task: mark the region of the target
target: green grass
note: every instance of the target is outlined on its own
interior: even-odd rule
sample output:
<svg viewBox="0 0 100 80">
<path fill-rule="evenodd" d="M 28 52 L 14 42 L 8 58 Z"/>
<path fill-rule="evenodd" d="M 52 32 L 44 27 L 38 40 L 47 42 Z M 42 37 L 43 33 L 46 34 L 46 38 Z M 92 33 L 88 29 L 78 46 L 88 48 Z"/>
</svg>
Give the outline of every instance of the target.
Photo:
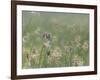
<svg viewBox="0 0 100 80">
<path fill-rule="evenodd" d="M 66 13 L 62 13 L 44 12 L 39 12 L 23 11 L 22 14 L 22 24 L 23 32 L 22 30 L 23 40 L 22 42 L 23 44 L 22 64 L 22 68 L 38 68 L 55 67 L 61 67 L 78 66 L 85 66 L 89 65 L 89 50 L 88 46 L 89 42 L 89 15 L 87 14 Z M 47 54 L 48 50 L 45 46 L 44 47 L 45 42 L 43 38 L 43 33 L 45 32 L 50 33 L 52 36 L 51 44 L 50 44 L 51 46 L 49 50 L 50 50 L 50 54 L 49 55 Z"/>
</svg>

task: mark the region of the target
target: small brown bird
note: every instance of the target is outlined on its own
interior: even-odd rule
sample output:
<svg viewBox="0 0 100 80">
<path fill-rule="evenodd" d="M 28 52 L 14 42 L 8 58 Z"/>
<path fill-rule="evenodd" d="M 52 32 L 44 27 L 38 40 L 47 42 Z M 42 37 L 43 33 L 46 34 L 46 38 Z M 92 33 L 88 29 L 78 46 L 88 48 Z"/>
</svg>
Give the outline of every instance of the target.
<svg viewBox="0 0 100 80">
<path fill-rule="evenodd" d="M 44 45 L 47 50 L 47 55 L 50 55 L 50 51 L 52 38 L 51 33 L 45 32 L 43 34 Z"/>
</svg>

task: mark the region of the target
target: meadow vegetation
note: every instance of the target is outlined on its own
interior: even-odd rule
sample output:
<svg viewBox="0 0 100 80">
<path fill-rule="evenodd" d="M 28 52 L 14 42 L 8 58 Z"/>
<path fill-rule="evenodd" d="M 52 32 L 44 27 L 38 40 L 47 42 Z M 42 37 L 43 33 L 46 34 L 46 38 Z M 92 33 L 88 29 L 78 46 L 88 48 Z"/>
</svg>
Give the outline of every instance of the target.
<svg viewBox="0 0 100 80">
<path fill-rule="evenodd" d="M 81 66 L 88 66 L 89 64 L 89 26 L 89 16 L 88 14 L 70 13 L 63 13 L 47 12 L 43 12 L 27 11 L 23 11 L 22 14 L 22 29 L 23 27 L 22 36 L 22 46 L 23 50 L 22 55 L 22 68 L 28 69 L 29 68 L 40 68 L 57 67 L 64 67 Z"/>
</svg>

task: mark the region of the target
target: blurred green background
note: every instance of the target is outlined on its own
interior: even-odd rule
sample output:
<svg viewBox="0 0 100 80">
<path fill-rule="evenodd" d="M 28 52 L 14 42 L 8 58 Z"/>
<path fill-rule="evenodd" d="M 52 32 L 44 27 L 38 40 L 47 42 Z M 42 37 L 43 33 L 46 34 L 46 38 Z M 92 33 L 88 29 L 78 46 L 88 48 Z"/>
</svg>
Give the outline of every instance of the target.
<svg viewBox="0 0 100 80">
<path fill-rule="evenodd" d="M 36 68 L 61 67 L 81 66 L 88 66 L 89 64 L 89 14 L 72 13 L 68 13 L 50 12 L 45 12 L 27 11 L 22 11 L 22 26 L 23 30 L 22 32 L 22 36 L 23 42 L 22 40 L 23 45 L 22 62 L 22 68 Z M 50 46 L 50 53 L 48 56 L 46 51 L 47 49 L 45 46 L 43 49 L 43 46 L 45 42 L 43 39 L 43 33 L 45 32 L 49 33 L 53 36 L 50 38 L 52 38 Z"/>
</svg>

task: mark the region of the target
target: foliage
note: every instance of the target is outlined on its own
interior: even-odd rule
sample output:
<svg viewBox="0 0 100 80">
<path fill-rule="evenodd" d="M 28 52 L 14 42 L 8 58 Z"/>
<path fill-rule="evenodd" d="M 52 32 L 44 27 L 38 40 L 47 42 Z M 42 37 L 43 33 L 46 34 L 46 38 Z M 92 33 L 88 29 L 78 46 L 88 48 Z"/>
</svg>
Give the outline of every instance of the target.
<svg viewBox="0 0 100 80">
<path fill-rule="evenodd" d="M 70 13 L 65 13 L 43 12 L 27 11 L 23 11 L 22 14 L 22 24 L 23 32 L 22 30 L 23 39 L 22 44 L 23 42 L 23 46 L 22 63 L 22 67 L 25 68 L 34 68 L 59 67 L 77 66 L 85 66 L 89 65 L 89 46 L 88 48 L 89 40 L 89 16 L 88 14 Z"/>
</svg>

